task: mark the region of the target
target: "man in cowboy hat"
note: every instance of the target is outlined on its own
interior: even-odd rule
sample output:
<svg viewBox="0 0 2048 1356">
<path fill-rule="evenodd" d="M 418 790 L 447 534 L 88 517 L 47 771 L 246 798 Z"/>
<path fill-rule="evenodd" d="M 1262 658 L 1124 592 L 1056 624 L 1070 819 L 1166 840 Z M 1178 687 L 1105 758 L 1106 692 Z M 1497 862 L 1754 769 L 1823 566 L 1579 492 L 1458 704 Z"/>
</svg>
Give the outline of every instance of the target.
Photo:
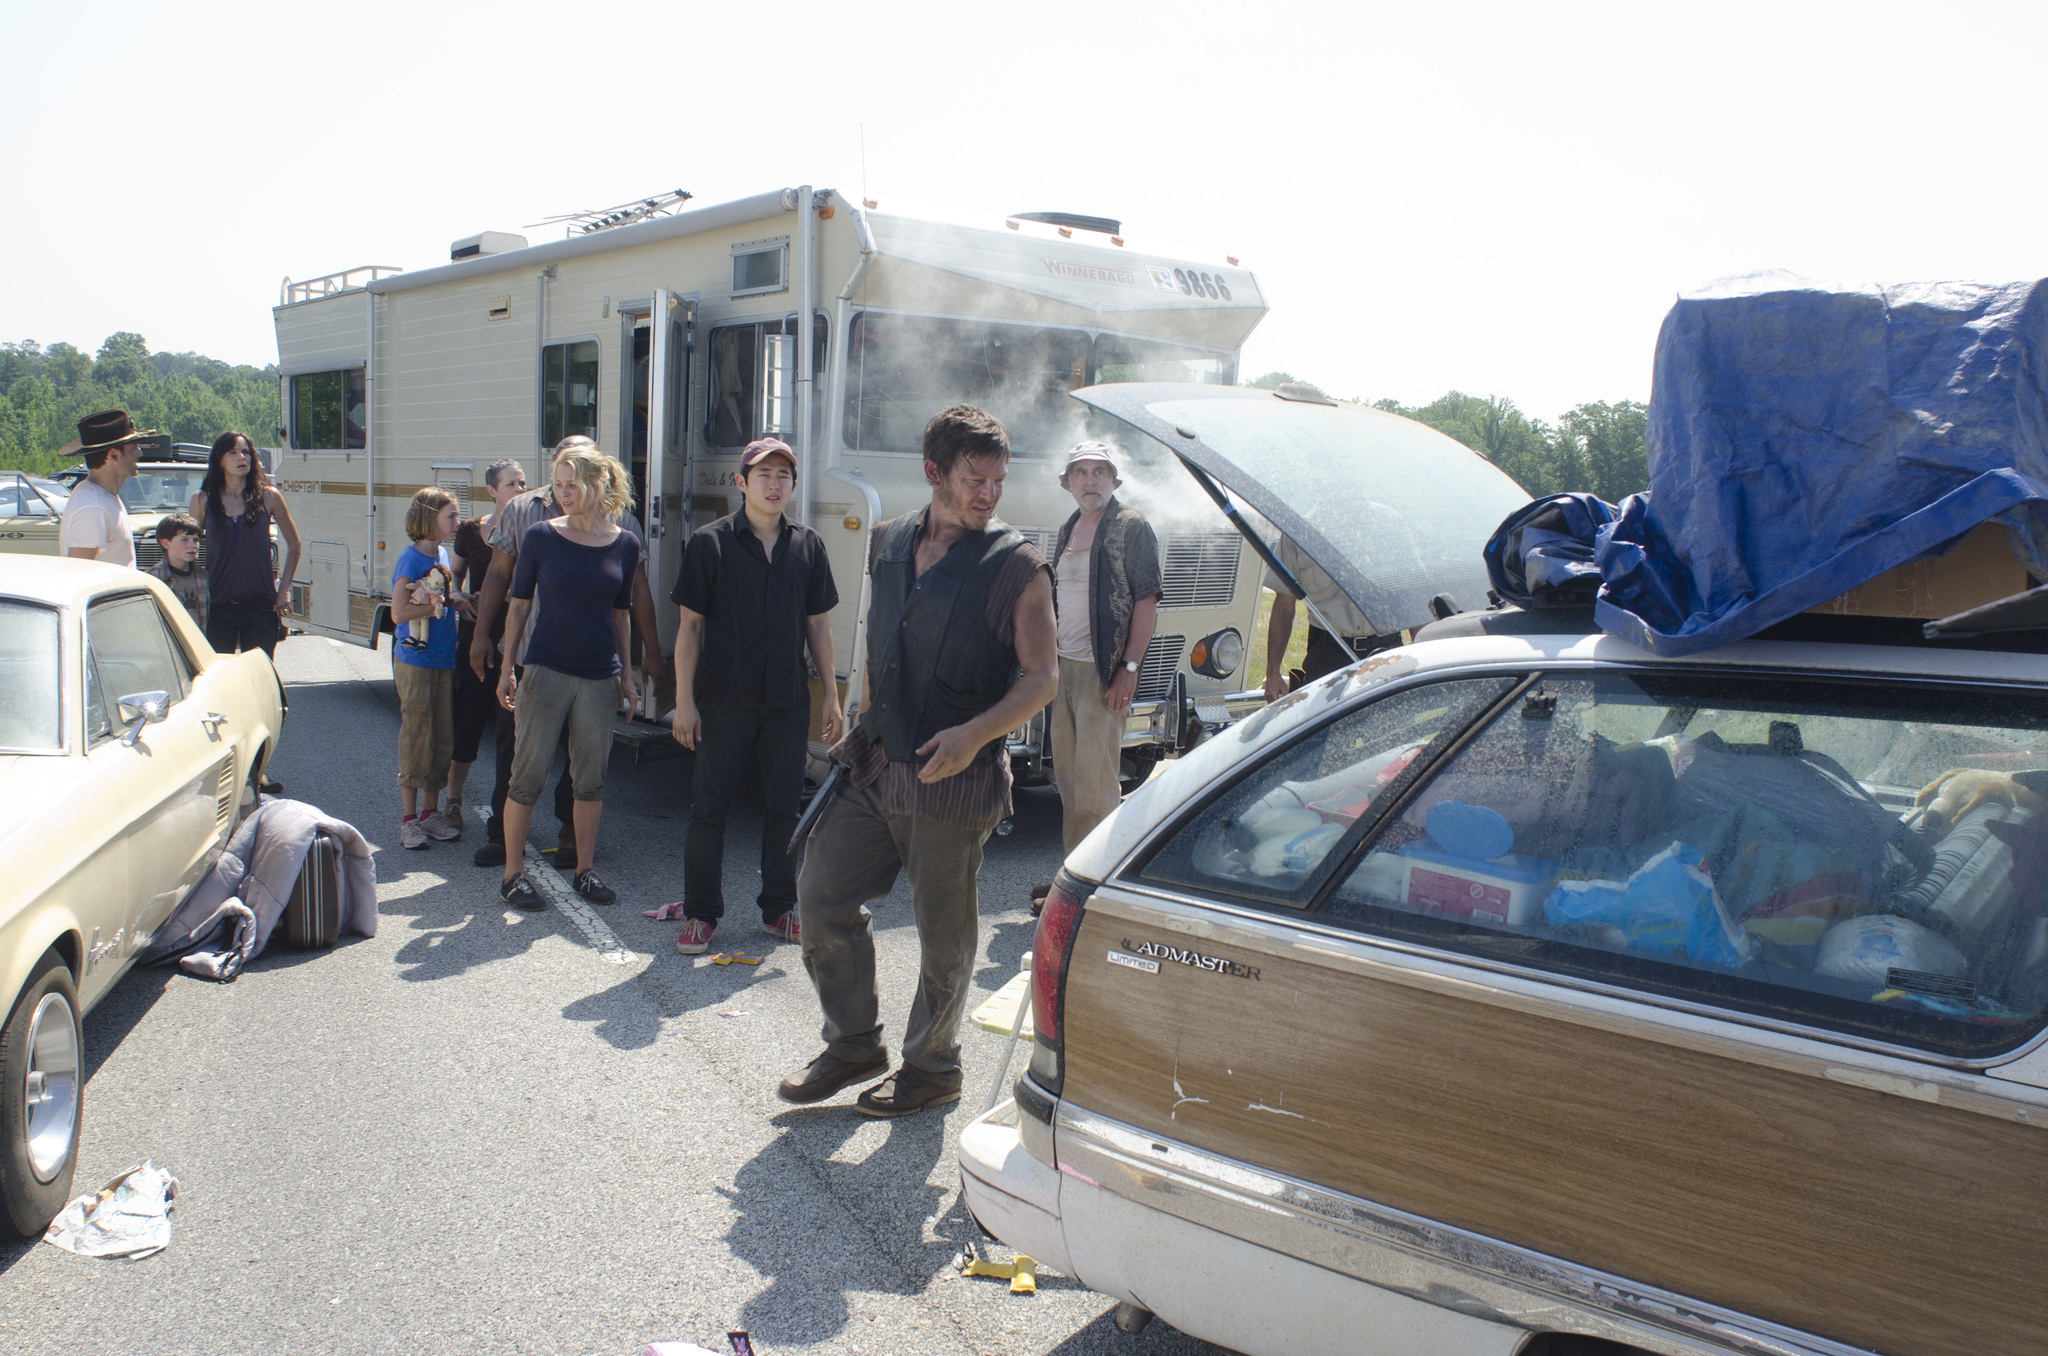
<svg viewBox="0 0 2048 1356">
<path fill-rule="evenodd" d="M 154 437 L 154 431 L 136 431 L 128 413 L 120 409 L 95 413 L 79 421 L 80 448 L 88 469 L 87 476 L 74 487 L 60 523 L 60 552 L 67 557 L 99 560 L 133 568 L 137 562 L 125 507 L 118 493 L 125 482 L 135 475 L 144 440 Z"/>
</svg>

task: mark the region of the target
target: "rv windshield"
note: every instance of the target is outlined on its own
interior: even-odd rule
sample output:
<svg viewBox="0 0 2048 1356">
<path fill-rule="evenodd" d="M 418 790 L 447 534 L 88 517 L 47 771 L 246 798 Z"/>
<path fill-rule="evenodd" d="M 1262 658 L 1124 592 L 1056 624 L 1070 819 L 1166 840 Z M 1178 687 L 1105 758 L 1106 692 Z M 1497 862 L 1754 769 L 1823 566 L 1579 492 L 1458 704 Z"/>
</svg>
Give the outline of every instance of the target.
<svg viewBox="0 0 2048 1356">
<path fill-rule="evenodd" d="M 1080 436 L 1085 414 L 1067 401 L 1068 391 L 1099 382 L 1148 381 L 1228 383 L 1233 371 L 1227 356 L 1172 344 L 1106 335 L 1094 340 L 1079 330 L 863 312 L 855 317 L 849 341 L 844 438 L 849 447 L 867 451 L 918 452 L 925 422 L 942 407 L 963 402 L 986 408 L 1005 423 L 1016 457 L 1044 457 Z"/>
</svg>

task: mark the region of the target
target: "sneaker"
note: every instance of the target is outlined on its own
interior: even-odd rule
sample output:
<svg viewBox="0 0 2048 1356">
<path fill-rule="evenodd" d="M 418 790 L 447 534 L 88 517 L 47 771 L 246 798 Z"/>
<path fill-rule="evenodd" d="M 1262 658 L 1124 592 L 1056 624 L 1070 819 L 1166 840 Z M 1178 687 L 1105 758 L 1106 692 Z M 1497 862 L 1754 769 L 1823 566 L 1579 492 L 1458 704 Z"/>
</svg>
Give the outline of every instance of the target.
<svg viewBox="0 0 2048 1356">
<path fill-rule="evenodd" d="M 426 836 L 437 841 L 452 841 L 459 840 L 463 834 L 459 824 L 450 822 L 438 808 L 416 821 Z"/>
<path fill-rule="evenodd" d="M 962 1075 L 956 1071 L 948 1076 L 929 1075 L 905 1064 L 888 1078 L 861 1094 L 857 1100 L 857 1109 L 864 1115 L 879 1118 L 891 1118 L 912 1114 L 927 1107 L 957 1102 L 961 1096 Z"/>
<path fill-rule="evenodd" d="M 1052 884 L 1048 882 L 1032 886 L 1030 904 L 1030 912 L 1033 917 L 1041 916 L 1045 901 L 1052 889 Z"/>
<path fill-rule="evenodd" d="M 777 1090 L 778 1097 L 787 1102 L 803 1105 L 821 1101 L 852 1085 L 870 1081 L 888 1071 L 888 1053 L 885 1049 L 877 1051 L 872 1058 L 861 1061 L 846 1061 L 825 1052 L 782 1080 Z"/>
<path fill-rule="evenodd" d="M 783 941 L 797 943 L 801 943 L 801 934 L 800 921 L 796 910 L 792 909 L 772 919 L 763 921 L 762 932 Z"/>
<path fill-rule="evenodd" d="M 283 795 L 284 787 L 282 783 L 265 773 L 259 780 L 259 791 L 263 794 L 275 796 Z"/>
<path fill-rule="evenodd" d="M 506 860 L 506 852 L 503 842 L 487 841 L 476 850 L 473 859 L 474 864 L 479 867 L 502 866 Z"/>
<path fill-rule="evenodd" d="M 400 832 L 400 847 L 407 849 L 425 849 L 428 845 L 428 837 L 418 818 L 402 820 Z"/>
<path fill-rule="evenodd" d="M 555 868 L 566 875 L 573 875 L 577 868 L 578 859 L 575 840 L 572 835 L 565 834 L 560 840 L 550 860 Z"/>
<path fill-rule="evenodd" d="M 716 926 L 712 921 L 700 919 L 687 919 L 677 937 L 675 947 L 679 954 L 692 955 L 701 954 L 707 951 L 710 938 Z"/>
<path fill-rule="evenodd" d="M 616 892 L 606 885 L 592 868 L 586 868 L 576 874 L 572 885 L 577 893 L 592 904 L 609 905 L 615 903 L 617 898 Z"/>
<path fill-rule="evenodd" d="M 545 910 L 547 904 L 525 873 L 521 872 L 509 881 L 501 883 L 500 894 L 502 900 L 516 909 L 529 912 L 537 912 Z"/>
</svg>

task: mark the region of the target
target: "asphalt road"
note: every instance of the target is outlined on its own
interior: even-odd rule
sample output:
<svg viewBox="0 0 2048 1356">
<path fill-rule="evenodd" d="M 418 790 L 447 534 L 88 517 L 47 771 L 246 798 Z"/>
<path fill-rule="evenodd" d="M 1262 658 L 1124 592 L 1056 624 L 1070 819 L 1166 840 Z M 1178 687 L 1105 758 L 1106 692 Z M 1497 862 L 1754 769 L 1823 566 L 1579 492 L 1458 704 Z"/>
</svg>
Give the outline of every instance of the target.
<svg viewBox="0 0 2048 1356">
<path fill-rule="evenodd" d="M 744 799 L 728 834 L 726 919 L 712 947 L 766 955 L 760 967 L 716 967 L 672 952 L 676 927 L 640 915 L 679 896 L 689 761 L 612 759 L 598 863 L 622 901 L 598 912 L 624 951 L 607 960 L 565 913 L 516 914 L 496 900 L 497 871 L 471 865 L 479 820 L 462 843 L 397 849 L 396 704 L 387 655 L 299 636 L 278 650 L 292 711 L 274 768 L 287 791 L 357 825 L 378 848 L 380 935 L 314 954 L 273 951 L 227 987 L 160 970 L 132 972 L 86 1021 L 89 1080 L 77 1188 L 84 1192 L 146 1158 L 181 1180 L 170 1249 L 143 1262 L 83 1259 L 44 1245 L 0 1246 L 0 1350 L 51 1352 L 508 1352 L 633 1353 L 652 1340 L 684 1340 L 721 1348 L 727 1327 L 749 1328 L 761 1352 L 1190 1353 L 1217 1351 L 1156 1323 L 1134 1339 L 1112 1327 L 1110 1300 L 1044 1271 L 1035 1297 L 1011 1296 L 1001 1282 L 955 1278 L 948 1263 L 974 1230 L 957 1201 L 953 1142 L 987 1096 L 1003 1038 L 968 1030 L 964 1101 L 893 1122 L 859 1117 L 850 1092 L 820 1107 L 791 1108 L 773 1096 L 778 1079 L 818 1051 L 818 1009 L 796 949 L 759 933 L 754 903 L 760 819 Z M 1049 878 L 1058 858 L 1058 799 L 1021 792 L 1013 835 L 991 839 L 980 883 L 985 944 L 975 1004 L 1014 975 L 1031 938 L 1028 885 Z M 905 889 L 875 907 L 888 1038 L 894 1043 L 913 990 L 917 948 Z M 472 779 L 471 806 L 487 798 L 493 763 L 488 739 Z M 552 813 L 541 809 L 535 839 L 553 844 Z"/>
</svg>

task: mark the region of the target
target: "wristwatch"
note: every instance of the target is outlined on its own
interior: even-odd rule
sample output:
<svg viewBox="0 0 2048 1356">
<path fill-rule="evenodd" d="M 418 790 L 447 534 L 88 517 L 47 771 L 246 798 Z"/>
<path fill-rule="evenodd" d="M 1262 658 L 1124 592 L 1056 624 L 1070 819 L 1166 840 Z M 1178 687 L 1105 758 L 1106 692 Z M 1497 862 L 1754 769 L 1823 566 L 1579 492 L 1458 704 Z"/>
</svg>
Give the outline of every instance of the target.
<svg viewBox="0 0 2048 1356">
<path fill-rule="evenodd" d="M 1126 658 L 1121 664 L 1122 669 L 1130 673 L 1135 674 L 1139 673 L 1141 666 L 1140 661 Z"/>
</svg>

